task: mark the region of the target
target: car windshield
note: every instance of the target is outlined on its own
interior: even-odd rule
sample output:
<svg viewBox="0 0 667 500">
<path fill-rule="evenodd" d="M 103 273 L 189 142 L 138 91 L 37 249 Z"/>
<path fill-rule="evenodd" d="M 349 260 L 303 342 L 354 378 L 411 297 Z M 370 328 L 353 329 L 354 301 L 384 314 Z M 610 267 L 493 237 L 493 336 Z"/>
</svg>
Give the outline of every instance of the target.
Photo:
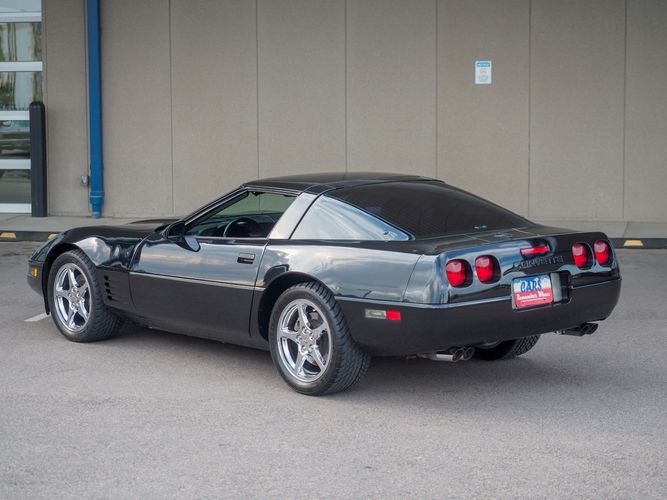
<svg viewBox="0 0 667 500">
<path fill-rule="evenodd" d="M 418 239 L 452 234 L 526 226 L 531 223 L 519 216 L 492 203 L 438 181 L 422 181 L 418 182 L 395 182 L 339 189 L 329 195 L 359 208 L 381 219 Z"/>
</svg>

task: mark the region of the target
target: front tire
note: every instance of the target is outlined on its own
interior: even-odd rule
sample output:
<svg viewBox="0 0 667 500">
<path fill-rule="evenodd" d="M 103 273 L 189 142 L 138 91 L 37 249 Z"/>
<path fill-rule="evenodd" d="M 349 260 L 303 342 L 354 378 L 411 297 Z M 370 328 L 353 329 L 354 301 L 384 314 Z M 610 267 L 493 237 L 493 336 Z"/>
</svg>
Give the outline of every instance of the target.
<svg viewBox="0 0 667 500">
<path fill-rule="evenodd" d="M 343 314 L 330 291 L 319 283 L 309 282 L 295 285 L 283 292 L 274 305 L 269 326 L 269 338 L 271 355 L 277 370 L 290 387 L 300 393 L 308 395 L 323 395 L 346 390 L 362 378 L 370 365 L 370 356 L 359 347 L 351 337 Z"/>
<path fill-rule="evenodd" d="M 478 359 L 487 360 L 498 360 L 511 359 L 520 355 L 524 354 L 533 348 L 539 339 L 541 335 L 536 335 L 523 338 L 501 342 L 493 347 L 485 348 L 482 346 L 476 346 L 473 357 Z"/>
<path fill-rule="evenodd" d="M 123 321 L 104 305 L 102 298 L 102 292 L 97 280 L 94 265 L 81 250 L 73 250 L 64 253 L 55 259 L 51 268 L 48 279 L 47 291 L 50 310 L 55 324 L 63 336 L 74 342 L 89 342 L 107 339 L 114 336 L 120 329 Z"/>
</svg>

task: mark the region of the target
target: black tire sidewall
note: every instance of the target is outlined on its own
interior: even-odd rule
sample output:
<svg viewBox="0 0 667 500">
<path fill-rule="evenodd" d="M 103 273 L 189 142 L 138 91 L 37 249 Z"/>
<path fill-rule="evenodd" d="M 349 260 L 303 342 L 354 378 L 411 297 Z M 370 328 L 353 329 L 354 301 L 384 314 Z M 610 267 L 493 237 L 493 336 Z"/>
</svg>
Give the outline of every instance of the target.
<svg viewBox="0 0 667 500">
<path fill-rule="evenodd" d="M 50 309 L 54 322 L 62 335 L 71 340 L 81 342 L 87 341 L 94 328 L 95 323 L 98 312 L 97 307 L 101 300 L 100 292 L 96 281 L 91 274 L 91 264 L 78 255 L 74 252 L 65 252 L 55 259 L 51 267 L 48 279 L 47 290 L 47 295 Z M 59 269 L 66 263 L 72 263 L 77 265 L 84 274 L 88 282 L 90 297 L 89 303 L 90 303 L 89 319 L 85 327 L 78 332 L 74 333 L 66 329 L 61 320 L 56 308 L 54 293 L 54 281 Z"/>
<path fill-rule="evenodd" d="M 512 349 L 517 340 L 511 340 L 509 341 L 504 341 L 493 347 L 485 349 L 477 347 L 475 350 L 473 357 L 477 359 L 492 361 L 497 360 L 503 359 Z"/>
<path fill-rule="evenodd" d="M 274 304 L 269 324 L 269 339 L 271 356 L 282 378 L 292 387 L 299 392 L 305 394 L 320 394 L 326 391 L 332 384 L 340 362 L 340 344 L 341 326 L 334 319 L 334 312 L 319 294 L 309 288 L 300 287 L 287 289 Z M 307 299 L 315 303 L 323 314 L 330 328 L 331 350 L 331 357 L 324 374 L 313 382 L 303 382 L 292 376 L 284 365 L 278 348 L 277 327 L 281 313 L 288 304 L 297 299 Z"/>
<path fill-rule="evenodd" d="M 532 349 L 539 339 L 540 335 L 536 335 L 528 337 L 505 341 L 489 349 L 477 348 L 475 349 L 474 358 L 487 361 L 508 360 L 524 354 Z"/>
</svg>

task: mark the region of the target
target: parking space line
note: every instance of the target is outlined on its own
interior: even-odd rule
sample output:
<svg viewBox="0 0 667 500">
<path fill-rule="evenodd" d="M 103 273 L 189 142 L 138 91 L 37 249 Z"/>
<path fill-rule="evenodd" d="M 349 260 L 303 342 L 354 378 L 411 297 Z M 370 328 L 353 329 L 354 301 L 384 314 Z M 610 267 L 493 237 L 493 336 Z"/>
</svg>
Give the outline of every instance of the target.
<svg viewBox="0 0 667 500">
<path fill-rule="evenodd" d="M 26 322 L 36 322 L 44 319 L 48 317 L 49 316 L 45 313 L 42 313 L 24 320 Z"/>
</svg>

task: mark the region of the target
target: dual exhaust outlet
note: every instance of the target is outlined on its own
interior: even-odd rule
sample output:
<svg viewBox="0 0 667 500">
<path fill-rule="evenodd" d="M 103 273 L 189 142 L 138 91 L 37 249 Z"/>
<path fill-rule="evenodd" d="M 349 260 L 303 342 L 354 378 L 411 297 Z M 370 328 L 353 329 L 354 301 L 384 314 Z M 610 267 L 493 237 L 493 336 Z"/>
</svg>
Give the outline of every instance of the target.
<svg viewBox="0 0 667 500">
<path fill-rule="evenodd" d="M 469 346 L 467 347 L 461 347 L 453 348 L 446 352 L 439 352 L 420 354 L 419 357 L 437 361 L 455 362 L 464 361 L 471 359 L 475 351 L 475 347 Z"/>
<path fill-rule="evenodd" d="M 598 323 L 584 323 L 576 327 L 555 332 L 562 335 L 581 336 L 588 335 L 592 335 L 596 331 L 598 327 Z"/>
<path fill-rule="evenodd" d="M 475 352 L 475 348 L 471 346 L 459 347 L 452 348 L 445 352 L 436 352 L 417 355 L 418 357 L 437 361 L 455 362 L 464 361 L 471 359 Z M 582 336 L 587 335 L 591 335 L 598 329 L 598 323 L 584 323 L 574 328 L 556 331 L 556 333 L 563 335 Z"/>
</svg>

